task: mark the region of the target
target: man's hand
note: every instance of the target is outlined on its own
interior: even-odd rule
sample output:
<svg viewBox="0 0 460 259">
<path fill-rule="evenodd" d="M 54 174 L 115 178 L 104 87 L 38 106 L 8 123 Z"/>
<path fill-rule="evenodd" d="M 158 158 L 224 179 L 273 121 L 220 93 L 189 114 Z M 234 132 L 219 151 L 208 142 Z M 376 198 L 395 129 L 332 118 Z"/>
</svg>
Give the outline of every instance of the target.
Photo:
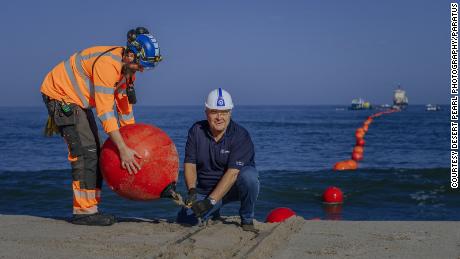
<svg viewBox="0 0 460 259">
<path fill-rule="evenodd" d="M 197 200 L 197 195 L 196 190 L 195 188 L 191 188 L 188 192 L 188 195 L 185 200 L 185 205 L 189 207 Z"/>
<path fill-rule="evenodd" d="M 213 207 L 210 200 L 209 199 L 205 199 L 203 200 L 194 202 L 192 205 L 192 209 L 197 218 L 199 218 L 201 217 L 208 211 Z"/>
<path fill-rule="evenodd" d="M 120 150 L 120 156 L 122 168 L 128 170 L 129 174 L 136 174 L 141 168 L 141 167 L 137 162 L 135 158 L 137 157 L 137 158 L 141 159 L 142 157 L 134 150 L 127 147 L 125 148 Z"/>
<path fill-rule="evenodd" d="M 133 150 L 128 147 L 125 143 L 118 129 L 107 133 L 109 134 L 110 139 L 114 142 L 118 149 L 120 155 L 121 163 L 122 168 L 128 170 L 129 174 L 136 174 L 141 168 L 140 166 L 135 159 L 136 157 L 140 159 L 143 158 Z"/>
</svg>

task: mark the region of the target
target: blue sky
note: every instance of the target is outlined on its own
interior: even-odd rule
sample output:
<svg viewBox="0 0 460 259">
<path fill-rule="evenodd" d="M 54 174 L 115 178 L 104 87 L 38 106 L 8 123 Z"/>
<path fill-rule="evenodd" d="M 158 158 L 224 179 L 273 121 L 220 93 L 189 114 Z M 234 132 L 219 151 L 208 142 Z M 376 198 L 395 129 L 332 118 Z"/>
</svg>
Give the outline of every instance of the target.
<svg viewBox="0 0 460 259">
<path fill-rule="evenodd" d="M 154 70 L 140 74 L 136 84 L 139 103 L 143 105 L 202 105 L 208 92 L 220 86 L 232 93 L 235 105 L 288 105 L 349 104 L 352 98 L 362 97 L 374 103 L 392 103 L 392 91 L 400 84 L 407 92 L 411 104 L 449 103 L 450 49 L 450 1 L 225 1 L 219 0 L 207 1 L 10 1 L 3 3 L 0 11 L 1 47 L 4 51 L 0 67 L 3 88 L 0 97 L 0 106 L 32 106 L 41 105 L 39 89 L 44 76 L 58 63 L 77 51 L 93 45 L 124 45 L 126 32 L 137 26 L 146 26 L 159 41 L 164 61 Z"/>
</svg>

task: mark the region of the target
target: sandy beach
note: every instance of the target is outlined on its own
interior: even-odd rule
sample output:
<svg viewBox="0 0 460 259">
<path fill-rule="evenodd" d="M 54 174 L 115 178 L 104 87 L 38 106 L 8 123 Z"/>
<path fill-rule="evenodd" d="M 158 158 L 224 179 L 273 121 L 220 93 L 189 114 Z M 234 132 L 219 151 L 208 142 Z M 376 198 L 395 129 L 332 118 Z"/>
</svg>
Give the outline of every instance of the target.
<svg viewBox="0 0 460 259">
<path fill-rule="evenodd" d="M 55 219 L 27 216 L 0 215 L 0 258 L 7 258 L 180 258 L 460 258 L 460 222 L 418 221 L 310 221 L 296 216 L 283 223 L 272 224 L 256 222 L 256 226 L 261 230 L 259 234 L 242 231 L 238 225 L 238 217 L 225 217 L 223 221 L 210 222 L 206 227 L 187 227 L 162 220 L 132 219 L 120 219 L 119 223 L 109 227 L 98 227 L 78 226 L 70 224 L 63 219 Z"/>
</svg>

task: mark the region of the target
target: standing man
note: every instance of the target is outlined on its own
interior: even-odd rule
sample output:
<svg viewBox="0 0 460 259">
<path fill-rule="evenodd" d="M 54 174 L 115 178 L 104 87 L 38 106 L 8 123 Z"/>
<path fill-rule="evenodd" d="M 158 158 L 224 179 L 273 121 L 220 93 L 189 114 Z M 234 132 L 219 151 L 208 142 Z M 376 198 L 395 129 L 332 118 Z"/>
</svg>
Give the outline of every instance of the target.
<svg viewBox="0 0 460 259">
<path fill-rule="evenodd" d="M 73 181 L 73 216 L 71 220 L 72 224 L 106 226 L 115 223 L 115 216 L 98 213 L 98 207 L 102 178 L 98 165 L 100 150 L 100 145 L 97 127 L 91 107 L 95 110 L 104 130 L 116 145 L 119 152 L 122 166 L 129 173 L 136 173 L 141 168 L 134 158 L 141 158 L 135 151 L 126 145 L 119 131 L 118 122 L 122 126 L 129 124 L 134 124 L 132 106 L 136 101 L 133 85 L 135 72 L 154 68 L 161 59 L 158 43 L 148 31 L 143 26 L 128 32 L 127 46 L 97 46 L 88 48 L 74 54 L 67 60 L 60 63 L 49 72 L 42 83 L 41 92 L 49 114 L 48 121 L 44 133 L 49 136 L 59 132 L 67 144 L 69 152 L 68 157 L 71 164 Z M 116 104 L 118 117 L 114 112 L 114 104 Z"/>
<path fill-rule="evenodd" d="M 185 203 L 192 208 L 184 208 L 179 211 L 177 219 L 178 223 L 194 225 L 198 223 L 198 218 L 206 220 L 211 217 L 215 218 L 220 217 L 219 209 L 225 204 L 234 201 L 240 201 L 240 208 L 239 213 L 243 230 L 257 232 L 253 224 L 255 203 L 259 192 L 259 186 L 258 173 L 255 167 L 254 155 L 254 145 L 247 130 L 230 119 L 233 106 L 232 98 L 229 93 L 221 88 L 210 91 L 205 104 L 207 120 L 197 122 L 189 129 L 185 152 L 184 171 L 186 185 L 188 189 L 188 196 Z"/>
</svg>

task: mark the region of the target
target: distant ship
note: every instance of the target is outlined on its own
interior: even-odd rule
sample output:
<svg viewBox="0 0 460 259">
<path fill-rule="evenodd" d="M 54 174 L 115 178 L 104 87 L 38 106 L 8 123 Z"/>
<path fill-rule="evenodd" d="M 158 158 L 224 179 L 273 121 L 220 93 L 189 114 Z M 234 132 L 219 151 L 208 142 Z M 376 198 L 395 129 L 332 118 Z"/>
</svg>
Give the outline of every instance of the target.
<svg viewBox="0 0 460 259">
<path fill-rule="evenodd" d="M 427 104 L 426 107 L 426 111 L 440 111 L 441 109 L 442 108 L 438 105 L 434 104 Z"/>
<path fill-rule="evenodd" d="M 399 86 L 397 87 L 399 88 L 394 91 L 393 104 L 393 108 L 398 109 L 404 109 L 407 107 L 408 103 L 408 99 L 406 95 L 406 92 Z"/>
<path fill-rule="evenodd" d="M 359 110 L 372 109 L 372 107 L 370 103 L 365 101 L 361 98 L 355 98 L 357 99 L 353 99 L 351 105 L 349 107 L 350 110 Z"/>
</svg>

